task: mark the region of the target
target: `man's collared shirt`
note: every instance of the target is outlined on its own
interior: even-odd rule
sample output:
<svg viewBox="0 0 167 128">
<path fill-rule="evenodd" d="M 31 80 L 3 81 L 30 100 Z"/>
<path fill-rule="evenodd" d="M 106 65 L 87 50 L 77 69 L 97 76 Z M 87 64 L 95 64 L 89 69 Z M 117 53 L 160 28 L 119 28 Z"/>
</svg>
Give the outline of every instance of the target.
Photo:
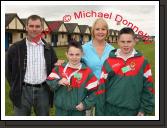
<svg viewBox="0 0 167 128">
<path fill-rule="evenodd" d="M 47 77 L 46 69 L 46 65 L 44 55 L 44 43 L 40 40 L 36 43 L 30 41 L 26 39 L 27 53 L 27 66 L 25 75 L 24 82 L 32 84 L 39 84 L 45 81 Z"/>
</svg>

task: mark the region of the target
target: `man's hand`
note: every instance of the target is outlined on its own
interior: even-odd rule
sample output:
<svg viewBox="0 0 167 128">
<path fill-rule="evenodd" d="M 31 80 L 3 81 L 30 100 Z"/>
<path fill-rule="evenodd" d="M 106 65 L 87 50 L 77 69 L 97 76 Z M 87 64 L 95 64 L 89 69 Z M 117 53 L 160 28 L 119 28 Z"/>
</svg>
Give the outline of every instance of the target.
<svg viewBox="0 0 167 128">
<path fill-rule="evenodd" d="M 64 63 L 66 61 L 64 60 L 59 60 L 53 65 L 58 66 Z"/>
<path fill-rule="evenodd" d="M 84 110 L 84 106 L 82 102 L 76 106 L 76 109 L 79 111 L 83 111 Z"/>
<path fill-rule="evenodd" d="M 144 116 L 144 112 L 138 112 L 137 116 Z"/>
<path fill-rule="evenodd" d="M 62 78 L 59 82 L 60 85 L 68 86 L 70 84 L 66 78 Z"/>
</svg>

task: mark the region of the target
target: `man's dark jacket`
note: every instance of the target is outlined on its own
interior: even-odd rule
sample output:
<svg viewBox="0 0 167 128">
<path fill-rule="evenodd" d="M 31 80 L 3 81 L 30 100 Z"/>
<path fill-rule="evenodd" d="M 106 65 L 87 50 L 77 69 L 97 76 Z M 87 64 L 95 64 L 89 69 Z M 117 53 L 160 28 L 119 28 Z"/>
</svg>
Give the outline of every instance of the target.
<svg viewBox="0 0 167 128">
<path fill-rule="evenodd" d="M 6 67 L 4 68 L 6 69 L 5 74 L 10 86 L 10 98 L 13 104 L 18 107 L 21 105 L 22 86 L 24 81 L 25 71 L 26 73 L 27 59 L 27 52 L 26 39 L 24 39 L 15 43 L 10 47 L 6 53 L 5 64 Z M 47 71 L 47 75 L 49 75 L 50 74 L 55 62 L 57 61 L 57 57 L 52 47 L 42 39 L 43 43 L 45 44 L 44 47 L 44 54 L 46 65 Z M 51 93 L 47 85 L 46 89 L 48 89 L 50 96 L 50 100 L 49 98 L 50 104 L 52 104 L 53 97 L 53 93 Z"/>
</svg>

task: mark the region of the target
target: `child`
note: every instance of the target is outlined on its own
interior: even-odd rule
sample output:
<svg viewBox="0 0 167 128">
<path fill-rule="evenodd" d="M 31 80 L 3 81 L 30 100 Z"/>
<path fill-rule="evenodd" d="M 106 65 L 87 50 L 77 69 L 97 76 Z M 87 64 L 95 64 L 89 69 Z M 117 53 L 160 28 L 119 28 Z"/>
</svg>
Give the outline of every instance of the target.
<svg viewBox="0 0 167 128">
<path fill-rule="evenodd" d="M 139 52 L 134 49 L 135 43 L 135 36 L 134 31 L 130 28 L 123 28 L 119 33 L 118 37 L 118 41 L 119 49 L 112 50 L 109 55 L 109 56 L 103 65 L 101 77 L 100 82 L 100 87 L 104 89 L 105 86 L 105 94 L 103 94 L 105 97 L 105 105 L 104 114 L 107 116 L 143 116 L 154 111 L 154 95 L 153 82 L 150 65 L 143 55 Z"/>
<path fill-rule="evenodd" d="M 86 109 L 88 109 L 95 104 L 94 101 L 95 97 L 96 97 L 94 92 L 97 90 L 97 86 L 98 82 L 97 78 L 93 75 L 92 71 L 84 64 L 80 62 L 83 52 L 82 45 L 78 42 L 73 42 L 75 41 L 71 42 L 70 42 L 69 46 L 68 46 L 66 55 L 68 60 L 68 62 L 64 62 L 62 65 L 58 65 L 53 69 L 51 73 L 48 77 L 47 79 L 47 83 L 51 89 L 52 90 L 54 91 L 54 98 L 56 110 L 56 115 L 59 116 L 84 116 L 85 114 Z"/>
</svg>

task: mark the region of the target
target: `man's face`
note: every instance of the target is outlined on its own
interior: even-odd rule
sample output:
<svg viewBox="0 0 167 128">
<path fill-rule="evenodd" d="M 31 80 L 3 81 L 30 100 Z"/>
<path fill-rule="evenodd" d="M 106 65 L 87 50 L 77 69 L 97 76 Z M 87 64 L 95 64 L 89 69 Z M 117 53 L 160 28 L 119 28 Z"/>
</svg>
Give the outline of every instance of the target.
<svg viewBox="0 0 167 128">
<path fill-rule="evenodd" d="M 35 38 L 38 36 L 39 38 L 39 36 L 43 30 L 41 21 L 39 20 L 41 19 L 33 20 L 29 19 L 28 24 L 26 27 L 27 33 L 28 38 L 33 40 Z"/>
<path fill-rule="evenodd" d="M 120 35 L 120 36 L 118 40 L 118 42 L 119 48 L 120 48 L 122 53 L 125 54 L 130 54 L 128 53 L 132 52 L 133 49 L 135 45 L 135 41 L 133 36 L 130 34 L 124 34 Z"/>
</svg>

